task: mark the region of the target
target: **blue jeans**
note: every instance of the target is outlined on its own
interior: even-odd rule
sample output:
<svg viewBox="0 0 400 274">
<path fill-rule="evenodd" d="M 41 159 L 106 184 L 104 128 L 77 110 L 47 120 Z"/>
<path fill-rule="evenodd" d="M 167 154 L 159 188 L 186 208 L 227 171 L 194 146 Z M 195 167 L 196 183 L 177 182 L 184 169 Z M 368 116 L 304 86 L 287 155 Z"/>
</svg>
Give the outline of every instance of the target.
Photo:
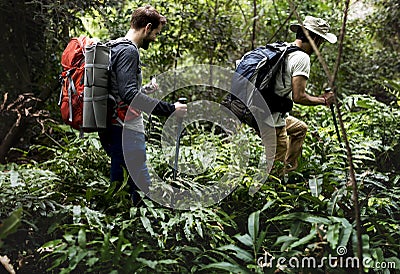
<svg viewBox="0 0 400 274">
<path fill-rule="evenodd" d="M 100 141 L 107 154 L 111 159 L 110 178 L 111 182 L 117 181 L 122 182 L 124 178 L 123 175 L 123 169 L 129 171 L 128 181 L 133 202 L 138 204 L 140 197 L 137 192 L 138 188 L 144 192 L 145 194 L 148 193 L 151 181 L 146 162 L 146 147 L 144 134 L 142 133 L 125 128 L 124 130 L 119 126 L 112 125 L 103 132 L 99 132 Z"/>
</svg>

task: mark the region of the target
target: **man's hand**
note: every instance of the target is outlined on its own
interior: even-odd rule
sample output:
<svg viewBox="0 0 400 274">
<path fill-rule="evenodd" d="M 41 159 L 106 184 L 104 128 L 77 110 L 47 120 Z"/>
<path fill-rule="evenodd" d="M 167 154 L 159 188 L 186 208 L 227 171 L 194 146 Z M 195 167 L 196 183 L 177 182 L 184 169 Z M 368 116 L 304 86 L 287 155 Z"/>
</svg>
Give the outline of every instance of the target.
<svg viewBox="0 0 400 274">
<path fill-rule="evenodd" d="M 334 93 L 332 92 L 326 92 L 328 93 L 324 93 L 321 97 L 325 98 L 324 99 L 324 104 L 327 106 L 329 106 L 334 103 Z"/>
<path fill-rule="evenodd" d="M 322 95 L 317 97 L 313 96 L 310 95 L 306 93 L 306 88 L 307 78 L 303 76 L 299 75 L 301 76 L 296 76 L 292 78 L 292 87 L 293 95 L 292 97 L 294 102 L 299 104 L 306 105 L 323 105 L 330 106 L 333 102 L 334 104 L 334 96 L 333 92 L 327 92 Z"/>
<path fill-rule="evenodd" d="M 180 117 L 181 118 L 185 116 L 187 112 L 187 105 L 185 104 L 179 103 L 181 102 L 177 102 L 173 104 L 175 105 L 175 110 L 177 117 Z"/>
<path fill-rule="evenodd" d="M 155 92 L 159 89 L 159 87 L 156 81 L 156 79 L 154 76 L 151 81 L 151 82 L 148 83 L 142 87 L 145 94 L 151 94 Z"/>
</svg>

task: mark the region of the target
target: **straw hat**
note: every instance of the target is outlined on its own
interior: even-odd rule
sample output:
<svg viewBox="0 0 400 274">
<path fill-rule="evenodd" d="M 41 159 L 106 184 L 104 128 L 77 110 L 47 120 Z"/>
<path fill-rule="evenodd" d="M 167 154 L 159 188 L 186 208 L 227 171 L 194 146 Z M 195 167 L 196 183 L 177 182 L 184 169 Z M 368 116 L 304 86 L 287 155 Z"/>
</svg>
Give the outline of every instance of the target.
<svg viewBox="0 0 400 274">
<path fill-rule="evenodd" d="M 310 16 L 306 16 L 304 21 L 303 22 L 303 26 L 308 30 L 320 36 L 326 40 L 330 43 L 336 43 L 337 39 L 336 35 L 333 34 L 328 32 L 330 28 L 329 24 L 324 20 L 323 19 Z M 298 28 L 302 26 L 299 24 L 293 24 L 291 25 L 290 26 L 290 30 L 294 32 L 297 32 Z"/>
</svg>

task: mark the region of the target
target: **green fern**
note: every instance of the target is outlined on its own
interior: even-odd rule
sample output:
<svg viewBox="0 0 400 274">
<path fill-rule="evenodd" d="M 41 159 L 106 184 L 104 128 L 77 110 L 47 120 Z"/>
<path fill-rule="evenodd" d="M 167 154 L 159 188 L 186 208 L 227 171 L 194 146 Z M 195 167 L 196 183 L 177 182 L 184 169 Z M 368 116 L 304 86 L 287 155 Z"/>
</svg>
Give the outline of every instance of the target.
<svg viewBox="0 0 400 274">
<path fill-rule="evenodd" d="M 385 91 L 394 96 L 397 100 L 396 102 L 399 107 L 400 105 L 400 82 L 395 80 L 384 79 L 384 82 L 382 83 L 381 84 Z"/>
</svg>

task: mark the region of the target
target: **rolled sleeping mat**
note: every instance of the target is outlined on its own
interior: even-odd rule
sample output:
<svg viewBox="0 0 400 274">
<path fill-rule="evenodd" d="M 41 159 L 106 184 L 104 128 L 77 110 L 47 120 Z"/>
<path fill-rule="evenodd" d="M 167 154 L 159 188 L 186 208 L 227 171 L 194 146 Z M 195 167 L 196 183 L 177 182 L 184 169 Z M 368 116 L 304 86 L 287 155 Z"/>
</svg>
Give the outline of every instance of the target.
<svg viewBox="0 0 400 274">
<path fill-rule="evenodd" d="M 90 130 L 104 129 L 107 125 L 107 104 L 109 96 L 109 81 L 110 49 L 108 46 L 98 43 L 86 47 L 85 62 L 84 92 L 83 105 L 83 129 Z"/>
</svg>

